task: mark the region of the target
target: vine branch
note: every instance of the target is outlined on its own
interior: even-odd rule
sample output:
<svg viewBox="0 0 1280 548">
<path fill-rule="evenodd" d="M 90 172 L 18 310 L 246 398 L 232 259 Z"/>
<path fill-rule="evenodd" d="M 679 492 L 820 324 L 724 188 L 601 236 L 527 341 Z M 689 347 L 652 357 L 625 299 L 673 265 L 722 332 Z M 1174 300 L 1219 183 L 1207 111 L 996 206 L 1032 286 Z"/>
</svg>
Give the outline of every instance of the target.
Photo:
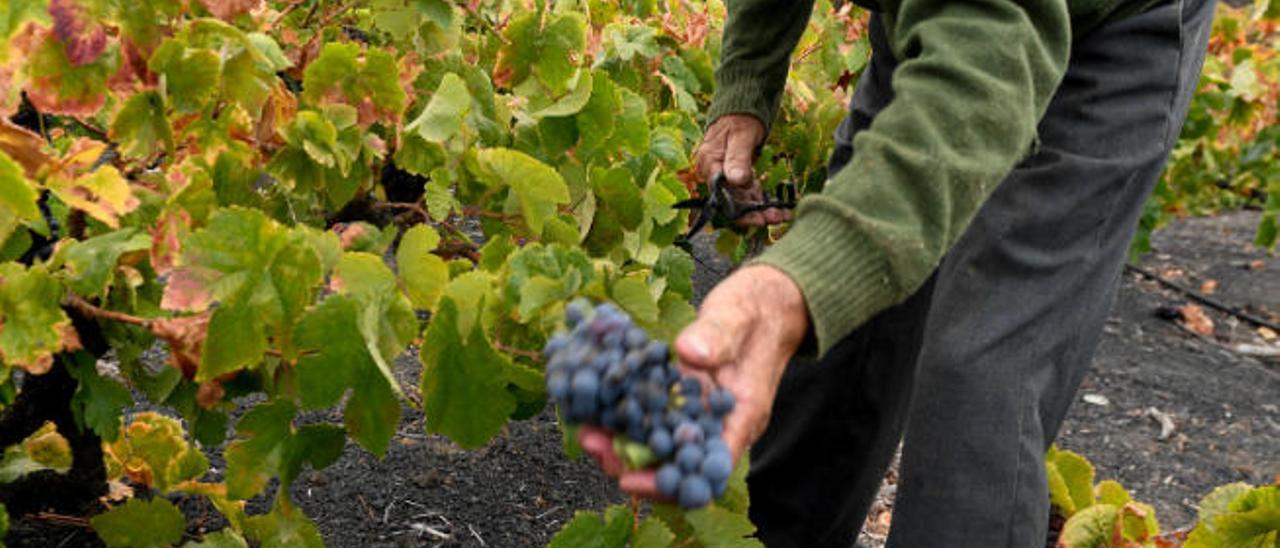
<svg viewBox="0 0 1280 548">
<path fill-rule="evenodd" d="M 149 329 L 151 325 L 151 320 L 121 312 L 109 310 L 99 307 L 91 303 L 79 296 L 74 294 L 69 294 L 66 300 L 68 305 L 72 306 L 87 317 L 105 319 L 143 327 Z"/>
</svg>

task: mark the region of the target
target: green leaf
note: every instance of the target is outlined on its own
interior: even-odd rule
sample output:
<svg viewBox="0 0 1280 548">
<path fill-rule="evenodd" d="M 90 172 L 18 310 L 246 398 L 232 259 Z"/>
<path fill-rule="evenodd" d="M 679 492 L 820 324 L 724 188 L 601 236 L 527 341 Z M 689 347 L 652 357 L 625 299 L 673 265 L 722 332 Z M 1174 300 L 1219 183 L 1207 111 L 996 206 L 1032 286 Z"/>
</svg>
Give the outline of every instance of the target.
<svg viewBox="0 0 1280 548">
<path fill-rule="evenodd" d="M 592 186 L 597 199 L 597 204 L 605 206 L 597 211 L 597 215 L 611 215 L 627 230 L 635 230 L 643 219 L 644 211 L 644 199 L 629 170 L 621 166 L 609 170 L 597 169 L 592 171 Z"/>
<path fill-rule="evenodd" d="M 667 280 L 667 289 L 691 301 L 693 297 L 692 276 L 695 268 L 693 257 L 687 252 L 677 247 L 668 247 L 663 249 L 653 267 L 654 274 Z"/>
<path fill-rule="evenodd" d="M 1132 501 L 1130 494 L 1117 482 L 1113 480 L 1105 480 L 1095 485 L 1095 491 L 1098 503 L 1111 505 L 1120 508 Z"/>
<path fill-rule="evenodd" d="M 21 167 L 4 152 L 0 150 L 0 241 L 8 238 L 17 220 L 31 221 L 42 218 L 37 205 L 37 193 L 31 182 L 27 179 Z M 4 221 L 5 216 L 13 216 L 14 222 L 6 227 Z"/>
<path fill-rule="evenodd" d="M 1280 485 L 1272 485 L 1252 489 L 1236 498 L 1229 504 L 1228 512 L 1215 520 L 1215 529 L 1224 546 L 1265 546 L 1269 541 L 1273 547 L 1280 542 Z"/>
<path fill-rule="evenodd" d="M 260 317 L 254 307 L 240 304 L 231 304 L 217 308 L 213 313 L 207 328 L 207 334 L 202 350 L 201 360 L 194 379 L 198 382 L 206 382 L 243 368 L 249 367 L 260 362 L 268 348 L 267 336 L 264 332 Z"/>
<path fill-rule="evenodd" d="M 685 517 L 693 529 L 693 535 L 700 543 L 708 548 L 731 547 L 755 547 L 764 546 L 757 539 L 750 537 L 757 530 L 746 515 L 736 513 L 714 506 L 710 506 L 685 513 Z"/>
<path fill-rule="evenodd" d="M 77 424 L 82 427 L 87 426 L 108 443 L 114 441 L 118 438 L 121 419 L 125 407 L 134 404 L 133 396 L 127 388 L 116 380 L 101 375 L 97 372 L 95 359 L 86 352 L 76 352 L 74 359 L 65 360 L 68 370 L 77 381 L 78 385 L 71 402 L 72 408 Z"/>
<path fill-rule="evenodd" d="M 577 511 L 569 522 L 559 530 L 549 543 L 550 548 L 621 548 L 626 547 L 632 519 L 629 508 L 615 504 L 607 509 L 604 517 L 599 513 L 588 511 Z"/>
<path fill-rule="evenodd" d="M 0 483 L 9 483 L 35 472 L 49 470 L 62 474 L 70 470 L 73 458 L 68 441 L 57 432 L 55 425 L 51 422 L 47 422 L 21 442 L 6 448 L 0 461 Z"/>
<path fill-rule="evenodd" d="M 398 386 L 374 375 L 369 375 L 355 385 L 353 394 L 344 411 L 344 423 L 351 437 L 364 448 L 380 458 L 384 456 L 400 422 L 402 414 L 400 401 L 403 397 Z"/>
<path fill-rule="evenodd" d="M 162 150 L 157 147 L 163 143 L 163 150 L 171 155 L 175 145 L 173 132 L 165 115 L 162 97 L 155 90 L 136 94 L 130 97 L 115 117 L 110 128 L 110 135 L 113 141 L 118 142 L 125 157 L 141 159 L 150 158 Z"/>
<path fill-rule="evenodd" d="M 555 169 L 520 151 L 502 148 L 480 150 L 477 154 L 477 162 L 484 176 L 494 185 L 500 187 L 510 187 L 518 199 L 525 222 L 533 234 L 541 234 L 544 219 L 556 215 L 556 205 L 568 203 L 570 199 L 567 184 Z"/>
<path fill-rule="evenodd" d="M 312 295 L 322 278 L 321 263 L 304 231 L 287 229 L 256 210 L 234 207 L 215 211 L 206 226 L 188 236 L 183 250 L 186 266 L 175 272 L 175 277 L 191 282 L 167 285 L 162 303 L 165 308 L 197 311 L 205 309 L 215 300 L 221 303 L 211 319 L 197 380 L 201 382 L 258 362 L 266 348 L 266 340 L 269 335 L 287 352 L 293 327 L 312 300 Z"/>
<path fill-rule="evenodd" d="M 389 124 L 396 124 L 406 105 L 407 96 L 399 83 L 399 69 L 392 55 L 380 49 L 368 48 L 362 52 L 360 46 L 354 43 L 327 42 L 318 57 L 307 66 L 303 79 L 303 99 L 309 103 L 318 105 L 336 99 L 354 107 L 360 107 L 367 101 L 369 119 L 362 119 L 362 122 L 382 121 Z"/>
<path fill-rule="evenodd" d="M 577 67 L 577 59 L 583 57 L 586 44 L 586 20 L 580 13 L 566 12 L 548 16 L 542 26 L 542 12 L 530 10 L 515 15 L 508 24 L 504 32 L 504 43 L 499 52 L 495 74 L 509 74 L 512 85 L 518 85 L 532 75 L 554 96 L 559 96 L 566 91 Z"/>
<path fill-rule="evenodd" d="M 396 253 L 399 279 L 406 288 L 411 301 L 416 308 L 433 311 L 449 280 L 448 268 L 443 259 L 431 253 L 439 245 L 440 235 L 427 225 L 416 225 L 404 233 Z"/>
<path fill-rule="evenodd" d="M 427 432 L 444 434 L 463 447 L 472 448 L 482 446 L 500 430 L 516 407 L 515 399 L 506 389 L 509 359 L 494 350 L 480 328 L 460 329 L 458 305 L 450 296 L 440 300 L 439 306 L 425 333 L 420 356 L 423 366 L 421 383 Z"/>
<path fill-rule="evenodd" d="M 169 103 L 179 112 L 194 112 L 200 110 L 218 92 L 222 64 L 221 59 L 215 51 L 207 49 L 194 49 L 185 47 L 183 40 L 167 39 L 153 53 L 148 63 L 150 70 L 162 78 L 162 89 Z"/>
<path fill-rule="evenodd" d="M 346 444 L 346 434 L 343 428 L 329 424 L 310 424 L 302 427 L 290 438 L 282 457 L 281 482 L 288 486 L 299 475 L 304 464 L 310 465 L 313 470 L 320 470 L 336 462 L 341 456 Z"/>
<path fill-rule="evenodd" d="M 9 527 L 9 516 L 4 504 L 0 504 L 0 543 L 3 543 L 3 540 L 7 535 Z"/>
<path fill-rule="evenodd" d="M 1096 504 L 1082 509 L 1070 517 L 1064 525 L 1060 534 L 1058 547 L 1066 548 L 1108 548 L 1119 512 L 1116 507 L 1105 504 Z"/>
<path fill-rule="evenodd" d="M 228 445 L 225 451 L 227 496 L 234 500 L 248 499 L 262 492 L 270 478 L 280 469 L 280 464 L 291 435 L 291 424 L 296 412 L 294 406 L 285 399 L 263 402 L 246 412 L 237 425 L 237 439 Z"/>
<path fill-rule="evenodd" d="M 590 282 L 594 276 L 594 270 L 588 258 L 579 251 L 555 244 L 549 245 L 531 244 L 520 249 L 510 256 L 503 291 L 504 300 L 509 306 L 517 307 L 520 320 L 526 322 L 532 319 L 535 312 L 547 305 L 568 298 Z"/>
<path fill-rule="evenodd" d="M 570 83 L 569 92 L 558 98 L 553 102 L 533 112 L 534 117 L 559 117 L 570 116 L 582 110 L 590 99 L 593 85 L 591 72 L 585 70 L 580 70 Z M 534 95 L 534 97 L 541 97 L 541 95 Z"/>
<path fill-rule="evenodd" d="M 636 548 L 665 548 L 671 545 L 675 539 L 674 533 L 660 520 L 654 517 L 648 517 L 641 521 L 640 525 L 633 539 L 632 545 Z"/>
<path fill-rule="evenodd" d="M 53 354 L 63 348 L 65 330 L 70 327 L 70 319 L 65 315 L 60 306 L 65 293 L 63 286 L 41 266 L 33 266 L 29 271 L 16 263 L 2 263 L 0 267 L 0 356 L 5 364 L 19 367 L 38 373 L 44 373 L 52 364 Z"/>
<path fill-rule="evenodd" d="M 301 355 L 296 370 L 299 385 L 298 390 L 303 407 L 307 409 L 320 409 L 334 405 L 353 383 L 356 376 L 362 373 L 372 373 L 377 368 L 360 333 L 358 324 L 359 310 L 353 299 L 343 295 L 334 295 L 327 298 L 308 313 L 299 323 L 293 335 Z"/>
<path fill-rule="evenodd" d="M 619 23 L 610 23 L 605 28 L 603 32 L 605 48 L 608 55 L 623 61 L 629 61 L 638 55 L 643 58 L 651 58 L 657 56 L 660 52 L 656 39 L 657 29 L 644 25 L 630 25 Z"/>
<path fill-rule="evenodd" d="M 175 544 L 181 540 L 185 529 L 186 523 L 182 513 L 169 501 L 157 497 L 147 501 L 135 498 L 124 504 L 92 518 L 90 522 L 95 531 L 108 547 L 167 547 Z"/>
<path fill-rule="evenodd" d="M 1094 467 L 1082 456 L 1071 451 L 1057 450 L 1050 453 L 1047 463 L 1052 462 L 1053 468 L 1046 467 L 1050 476 L 1050 495 L 1054 503 L 1064 510 L 1064 514 L 1069 516 L 1095 503 L 1093 484 L 1094 478 Z M 1055 473 L 1061 477 L 1061 484 L 1052 477 Z M 1072 508 L 1063 506 L 1069 500 Z M 1065 488 L 1065 493 L 1060 489 Z"/>
<path fill-rule="evenodd" d="M 399 289 L 397 278 L 379 257 L 368 253 L 349 253 L 343 254 L 332 274 L 330 286 L 342 294 L 351 295 L 360 307 L 359 327 L 371 355 L 383 377 L 398 396 L 402 393 L 388 362 L 395 359 L 417 335 L 418 323 L 409 300 Z"/>
<path fill-rule="evenodd" d="M 262 548 L 323 548 L 324 544 L 317 527 L 301 510 L 290 504 L 284 496 L 278 494 L 276 505 L 270 513 L 247 518 L 245 532 L 249 538 L 258 542 Z"/>
<path fill-rule="evenodd" d="M 471 97 L 463 80 L 454 73 L 446 73 L 427 105 L 416 119 L 404 128 L 406 132 L 415 132 L 424 140 L 438 143 L 446 141 L 459 132 L 462 127 L 462 122 L 469 111 L 471 103 Z"/>
<path fill-rule="evenodd" d="M 276 77 L 269 67 L 258 62 L 256 51 L 251 51 L 246 49 L 224 61 L 222 65 L 221 95 L 241 107 L 255 119 L 259 116 Z"/>
<path fill-rule="evenodd" d="M 70 275 L 69 286 L 77 294 L 85 298 L 102 297 L 108 290 L 121 255 L 150 249 L 152 241 L 150 236 L 135 228 L 127 228 L 120 230 L 106 233 L 81 241 L 74 241 L 68 245 L 62 253 L 67 263 L 67 270 Z"/>
<path fill-rule="evenodd" d="M 610 292 L 611 298 L 637 321 L 649 325 L 656 323 L 658 319 L 659 309 L 649 291 L 648 286 L 641 277 L 631 276 L 615 281 Z"/>
<path fill-rule="evenodd" d="M 199 542 L 193 541 L 184 544 L 182 548 L 249 548 L 248 544 L 244 538 L 232 528 L 227 528 L 216 532 L 204 535 L 203 540 Z"/>
<path fill-rule="evenodd" d="M 744 515 L 748 513 L 750 500 L 746 479 L 750 466 L 748 452 L 744 452 L 729 477 L 724 495 L 717 500 L 717 505 L 731 512 Z"/>
</svg>

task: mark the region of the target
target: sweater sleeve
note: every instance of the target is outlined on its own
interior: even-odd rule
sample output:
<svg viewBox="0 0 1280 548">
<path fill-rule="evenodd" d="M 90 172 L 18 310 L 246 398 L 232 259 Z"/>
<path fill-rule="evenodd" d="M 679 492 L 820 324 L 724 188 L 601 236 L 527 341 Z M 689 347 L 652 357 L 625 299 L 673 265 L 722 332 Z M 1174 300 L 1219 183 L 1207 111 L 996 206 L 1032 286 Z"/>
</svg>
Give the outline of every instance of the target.
<svg viewBox="0 0 1280 548">
<path fill-rule="evenodd" d="M 1038 123 L 1066 69 L 1071 37 L 1066 0 L 902 0 L 883 3 L 891 46 L 899 63 L 892 77 L 894 97 L 868 127 L 855 137 L 853 159 L 828 181 L 822 193 L 803 198 L 790 231 L 755 261 L 780 268 L 796 282 L 807 301 L 820 355 L 875 314 L 906 299 L 924 282 L 949 248 L 957 240 L 989 194 L 1033 145 Z"/>
<path fill-rule="evenodd" d="M 762 121 L 767 131 L 771 126 L 785 88 L 791 55 L 804 31 L 812 12 L 813 0 L 729 0 L 721 52 L 721 59 L 715 74 L 717 88 L 706 118 L 709 123 L 726 114 L 741 113 L 752 114 Z"/>
</svg>

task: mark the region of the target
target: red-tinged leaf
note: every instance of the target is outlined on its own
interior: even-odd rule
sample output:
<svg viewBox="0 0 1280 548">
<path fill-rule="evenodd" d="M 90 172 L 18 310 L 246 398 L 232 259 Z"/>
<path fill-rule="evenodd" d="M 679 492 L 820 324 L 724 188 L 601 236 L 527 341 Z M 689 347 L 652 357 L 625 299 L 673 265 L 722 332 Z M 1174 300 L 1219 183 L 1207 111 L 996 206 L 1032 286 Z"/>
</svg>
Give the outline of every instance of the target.
<svg viewBox="0 0 1280 548">
<path fill-rule="evenodd" d="M 168 363 L 182 372 L 184 377 L 190 379 L 194 377 L 201 361 L 202 351 L 206 336 L 211 315 L 208 312 L 194 316 L 178 317 L 153 320 L 150 325 L 151 332 L 157 337 L 169 344 L 170 349 Z"/>
<path fill-rule="evenodd" d="M 213 409 L 216 405 L 220 403 L 225 395 L 225 390 L 220 382 L 216 380 L 213 380 L 202 383 L 200 383 L 197 390 L 196 399 L 197 403 L 202 407 L 206 409 Z"/>
<path fill-rule="evenodd" d="M 77 65 L 72 63 L 63 44 L 52 31 L 48 31 L 28 60 L 26 95 L 39 111 L 49 114 L 80 116 L 92 116 L 105 104 L 107 93 L 106 81 L 112 72 L 112 55 L 102 55 L 89 64 Z"/>
<path fill-rule="evenodd" d="M 1205 336 L 1212 336 L 1214 332 L 1214 323 L 1199 305 L 1189 304 L 1183 306 L 1178 309 L 1180 315 L 1181 323 L 1185 328 L 1197 334 Z"/>
<path fill-rule="evenodd" d="M 211 13 L 215 16 L 226 21 L 231 21 L 238 16 L 249 12 L 256 8 L 261 4 L 261 0 L 200 0 L 200 3 Z"/>
<path fill-rule="evenodd" d="M 35 179 L 40 169 L 48 165 L 52 161 L 44 151 L 44 141 L 39 135 L 11 123 L 6 119 L 0 119 L 0 150 L 20 165 L 28 178 Z"/>
<path fill-rule="evenodd" d="M 53 21 L 53 32 L 65 45 L 67 58 L 73 66 L 82 66 L 93 62 L 104 52 L 107 42 L 106 29 L 93 16 L 83 4 L 74 0 L 49 0 L 49 11 Z"/>
<path fill-rule="evenodd" d="M 205 280 L 209 277 L 192 268 L 181 268 L 172 271 L 171 275 L 166 284 L 161 303 L 161 307 L 167 310 L 180 311 L 202 311 L 207 309 L 212 300 L 212 295 Z"/>
<path fill-rule="evenodd" d="M 181 243 L 183 238 L 189 233 L 192 221 L 186 210 L 180 209 L 167 210 L 160 215 L 155 224 L 149 231 L 152 239 L 150 250 L 150 265 L 157 275 L 166 275 L 175 269 L 179 264 L 182 247 Z M 171 279 L 170 284 L 166 286 L 165 299 L 169 296 L 168 287 L 173 284 Z M 191 288 L 181 288 L 181 292 L 190 292 Z M 185 305 L 176 309 L 189 309 Z M 191 283 L 189 277 L 183 283 Z M 174 297 L 182 297 L 181 293 Z M 206 293 L 205 299 L 209 298 Z"/>
<path fill-rule="evenodd" d="M 50 178 L 46 184 L 56 195 L 70 207 L 81 210 L 89 215 L 114 229 L 119 229 L 119 218 L 137 208 L 141 202 L 134 195 L 128 181 L 112 166 L 102 166 L 93 172 L 71 179 L 59 175 Z"/>
</svg>

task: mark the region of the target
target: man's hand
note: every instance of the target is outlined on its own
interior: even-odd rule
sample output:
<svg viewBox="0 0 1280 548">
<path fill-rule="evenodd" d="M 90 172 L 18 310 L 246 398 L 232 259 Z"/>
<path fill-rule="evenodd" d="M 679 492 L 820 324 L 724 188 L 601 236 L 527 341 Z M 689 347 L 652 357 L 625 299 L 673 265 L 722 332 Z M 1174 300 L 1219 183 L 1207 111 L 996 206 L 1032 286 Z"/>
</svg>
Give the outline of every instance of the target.
<svg viewBox="0 0 1280 548">
<path fill-rule="evenodd" d="M 765 431 L 783 370 L 802 341 L 808 327 L 808 312 L 800 290 L 786 274 L 771 266 L 757 265 L 743 268 L 722 281 L 704 300 L 697 320 L 683 331 L 676 342 L 675 350 L 685 372 L 707 375 L 732 392 L 736 400 L 734 411 L 725 419 L 724 438 L 735 463 L 745 449 Z M 601 428 L 585 427 L 578 432 L 581 445 L 610 477 L 618 477 L 620 488 L 636 495 L 652 498 L 659 498 L 652 471 L 624 472 L 621 459 L 613 452 L 610 434 Z"/>
<path fill-rule="evenodd" d="M 708 127 L 701 144 L 695 153 L 695 160 L 699 176 L 705 181 L 709 180 L 717 173 L 724 173 L 730 190 L 736 200 L 752 202 L 763 202 L 763 193 L 753 174 L 752 168 L 756 149 L 764 141 L 765 131 L 763 123 L 751 114 L 728 114 L 718 118 Z M 780 223 L 790 219 L 790 210 L 772 208 L 764 211 L 748 213 L 737 221 L 743 225 L 764 225 Z"/>
</svg>

